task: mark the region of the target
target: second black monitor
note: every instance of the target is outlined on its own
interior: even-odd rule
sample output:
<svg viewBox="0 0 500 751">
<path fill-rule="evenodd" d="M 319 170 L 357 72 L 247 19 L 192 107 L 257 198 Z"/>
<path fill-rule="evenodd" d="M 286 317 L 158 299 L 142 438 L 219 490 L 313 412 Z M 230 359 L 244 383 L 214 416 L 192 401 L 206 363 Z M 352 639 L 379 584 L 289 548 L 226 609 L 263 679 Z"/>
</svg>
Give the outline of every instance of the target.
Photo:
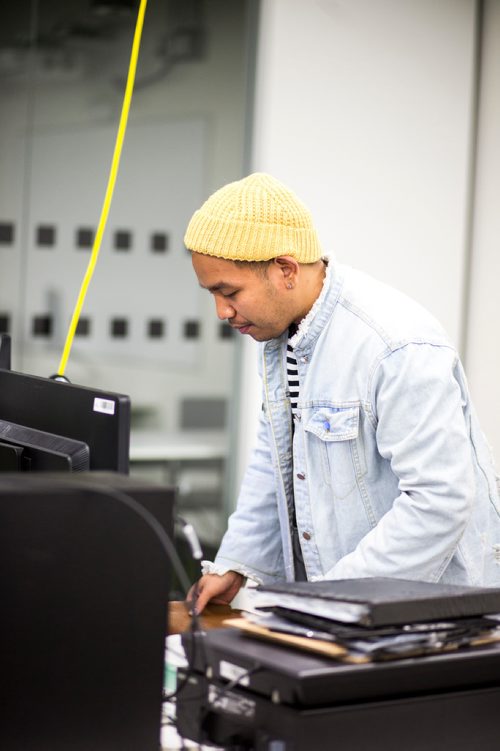
<svg viewBox="0 0 500 751">
<path fill-rule="evenodd" d="M 127 474 L 129 467 L 130 420 L 130 398 L 124 395 L 0 368 L 0 420 L 10 422 L 17 426 L 32 429 L 86 444 L 89 450 L 88 469 L 115 471 Z"/>
</svg>

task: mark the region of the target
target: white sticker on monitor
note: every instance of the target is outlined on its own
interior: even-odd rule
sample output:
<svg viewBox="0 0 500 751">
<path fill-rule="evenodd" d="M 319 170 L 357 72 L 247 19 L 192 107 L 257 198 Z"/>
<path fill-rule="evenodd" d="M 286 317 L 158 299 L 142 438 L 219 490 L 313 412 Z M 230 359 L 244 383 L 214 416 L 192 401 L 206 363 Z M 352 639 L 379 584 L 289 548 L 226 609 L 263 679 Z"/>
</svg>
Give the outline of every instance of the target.
<svg viewBox="0 0 500 751">
<path fill-rule="evenodd" d="M 94 404 L 93 411 L 103 413 L 105 414 L 114 415 L 115 411 L 115 401 L 96 397 L 94 400 Z"/>
</svg>

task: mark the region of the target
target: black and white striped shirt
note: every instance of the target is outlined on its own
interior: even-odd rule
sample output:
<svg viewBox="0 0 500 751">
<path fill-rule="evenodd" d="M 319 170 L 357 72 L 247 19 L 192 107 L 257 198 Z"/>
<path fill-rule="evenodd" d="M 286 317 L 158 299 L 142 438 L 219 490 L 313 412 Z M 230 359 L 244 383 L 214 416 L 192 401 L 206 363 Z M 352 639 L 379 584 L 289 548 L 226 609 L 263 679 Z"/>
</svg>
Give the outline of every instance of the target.
<svg viewBox="0 0 500 751">
<path fill-rule="evenodd" d="M 293 348 L 290 343 L 291 338 L 296 334 L 296 327 L 292 325 L 289 330 L 289 333 L 287 347 L 287 371 L 288 389 L 290 397 L 292 416 L 297 412 L 299 393 L 299 383 L 297 362 Z"/>
<path fill-rule="evenodd" d="M 297 331 L 297 327 L 293 324 L 289 327 L 287 347 L 287 370 L 288 390 L 291 404 L 292 424 L 292 434 L 294 431 L 294 422 L 293 417 L 298 411 L 299 389 L 299 384 L 297 360 L 292 346 L 290 341 Z M 291 500 L 289 509 L 290 527 L 296 581 L 303 581 L 308 580 L 298 533 L 294 499 Z"/>
</svg>

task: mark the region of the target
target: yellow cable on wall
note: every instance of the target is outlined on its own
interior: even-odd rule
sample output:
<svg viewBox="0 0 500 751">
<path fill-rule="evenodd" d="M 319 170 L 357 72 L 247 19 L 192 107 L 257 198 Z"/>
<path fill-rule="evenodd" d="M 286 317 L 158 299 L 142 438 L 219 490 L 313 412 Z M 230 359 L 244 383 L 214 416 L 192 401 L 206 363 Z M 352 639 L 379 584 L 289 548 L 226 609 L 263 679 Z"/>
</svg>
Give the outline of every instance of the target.
<svg viewBox="0 0 500 751">
<path fill-rule="evenodd" d="M 107 187 L 90 259 L 80 289 L 69 327 L 63 352 L 58 369 L 58 376 L 64 375 L 75 333 L 87 291 L 96 265 L 109 212 L 117 176 L 133 90 L 138 57 L 147 0 L 140 0 L 140 4 L 136 24 L 124 97 Z"/>
</svg>

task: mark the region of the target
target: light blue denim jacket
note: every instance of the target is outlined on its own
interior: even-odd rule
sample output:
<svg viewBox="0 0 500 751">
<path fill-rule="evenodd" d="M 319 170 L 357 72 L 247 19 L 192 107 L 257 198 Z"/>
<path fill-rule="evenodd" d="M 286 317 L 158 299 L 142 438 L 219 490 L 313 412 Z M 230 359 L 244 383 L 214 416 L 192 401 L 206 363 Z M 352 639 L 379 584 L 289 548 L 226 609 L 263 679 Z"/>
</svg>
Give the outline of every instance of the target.
<svg viewBox="0 0 500 751">
<path fill-rule="evenodd" d="M 490 453 L 471 404 L 466 379 L 456 351 L 433 316 L 404 295 L 350 268 L 331 263 L 328 287 L 310 325 L 295 348 L 300 384 L 299 412 L 292 432 L 286 370 L 287 333 L 260 346 L 260 362 L 263 387 L 263 406 L 257 444 L 244 478 L 236 510 L 232 516 L 214 563 L 204 569 L 219 573 L 232 569 L 263 583 L 294 579 L 293 561 L 287 505 L 294 499 L 298 527 L 308 579 L 385 576 L 476 585 L 500 585 L 500 507 L 497 482 Z"/>
</svg>

